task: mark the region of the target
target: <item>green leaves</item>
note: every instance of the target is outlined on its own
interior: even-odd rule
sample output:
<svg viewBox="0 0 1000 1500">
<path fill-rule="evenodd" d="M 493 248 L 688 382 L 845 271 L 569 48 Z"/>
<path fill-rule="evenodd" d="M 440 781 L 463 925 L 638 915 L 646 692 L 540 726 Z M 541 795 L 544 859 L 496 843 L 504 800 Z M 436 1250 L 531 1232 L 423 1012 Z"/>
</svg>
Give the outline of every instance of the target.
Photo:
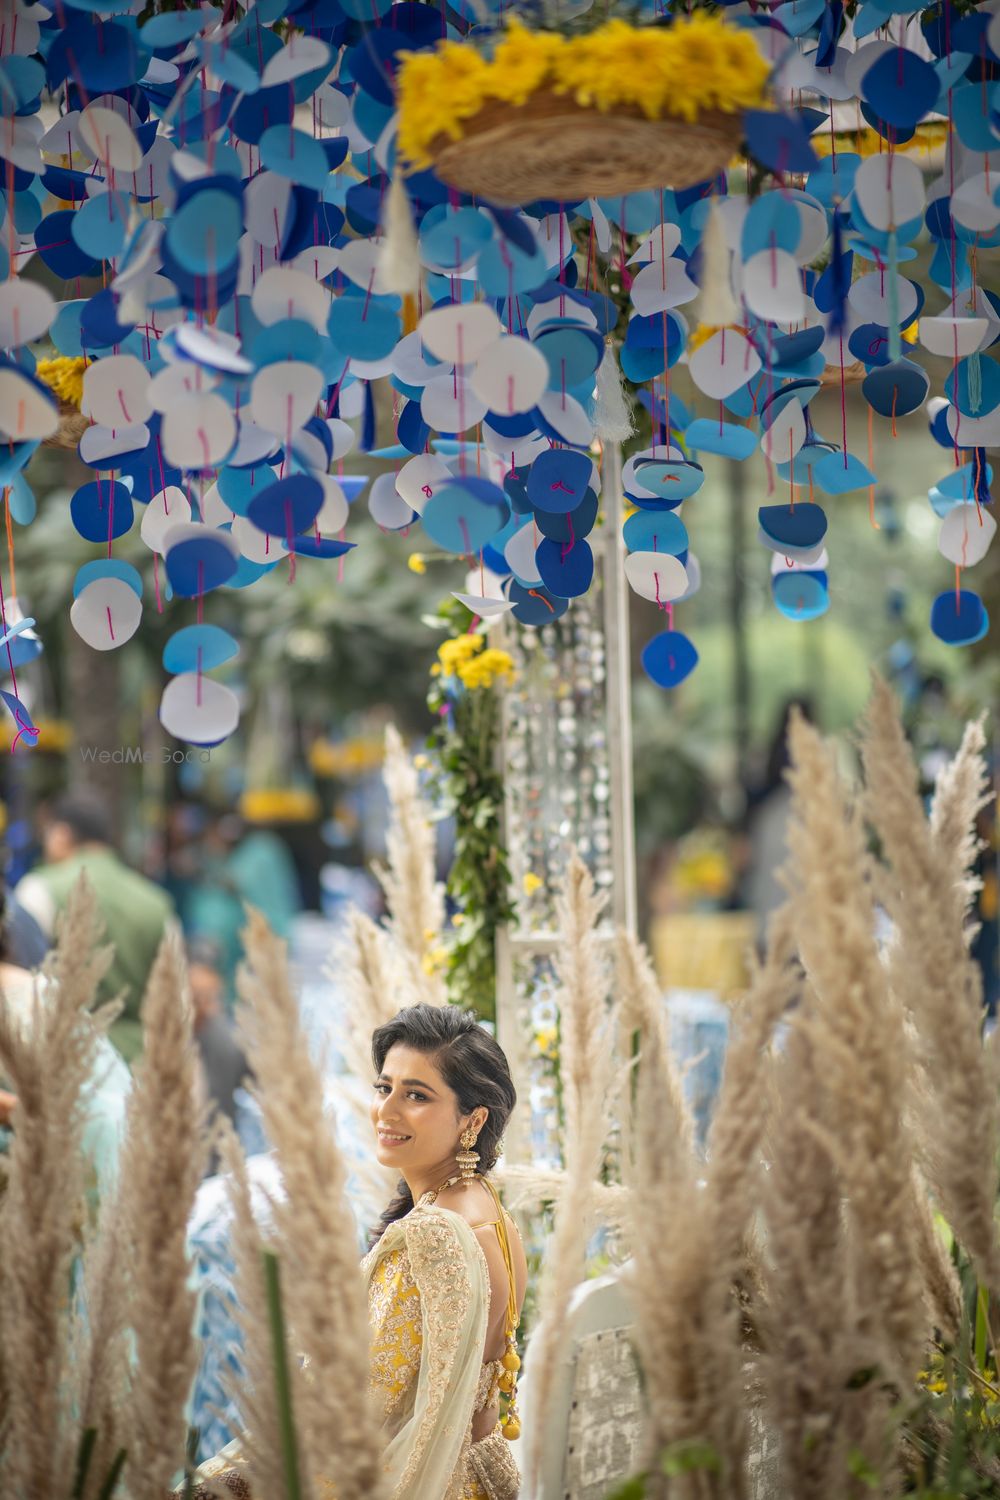
<svg viewBox="0 0 1000 1500">
<path fill-rule="evenodd" d="M 515 909 L 509 896 L 510 873 L 502 835 L 503 780 L 498 764 L 501 699 L 498 687 L 484 687 L 452 697 L 442 690 L 440 677 L 431 679 L 427 702 L 438 721 L 426 744 L 437 757 L 436 794 L 441 816 L 453 816 L 456 830 L 453 860 L 446 884 L 447 894 L 458 909 L 449 945 L 448 985 L 452 1000 L 475 1009 L 483 1020 L 495 1020 L 495 946 L 498 927 L 515 919 Z M 453 600 L 438 613 L 449 622 L 452 639 L 466 633 L 472 616 Z"/>
</svg>

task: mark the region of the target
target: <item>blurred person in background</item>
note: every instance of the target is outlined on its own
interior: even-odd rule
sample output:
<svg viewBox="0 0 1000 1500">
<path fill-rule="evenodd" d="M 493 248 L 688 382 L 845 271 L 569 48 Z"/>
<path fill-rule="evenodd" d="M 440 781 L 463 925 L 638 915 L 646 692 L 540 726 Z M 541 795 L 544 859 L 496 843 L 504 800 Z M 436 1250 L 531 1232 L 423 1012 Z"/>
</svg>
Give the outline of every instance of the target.
<svg viewBox="0 0 1000 1500">
<path fill-rule="evenodd" d="M 110 1041 L 102 1036 L 97 1039 L 92 1068 L 81 1095 L 82 1148 L 87 1161 L 86 1188 L 89 1206 L 95 1212 L 99 1195 L 114 1186 L 125 1123 L 126 1104 L 131 1084 L 130 1072 Z M 23 1033 L 35 1015 L 35 995 L 43 1005 L 50 982 L 45 977 L 32 974 L 14 959 L 10 946 L 10 896 L 0 876 L 0 999 Z M 9 1081 L 0 1074 L 0 1163 L 17 1128 L 18 1101 Z M 85 1013 L 81 1015 L 81 1024 L 91 1025 Z M 0 1165 L 0 1195 L 5 1175 Z"/>
<path fill-rule="evenodd" d="M 190 880 L 182 898 L 181 919 L 188 938 L 213 943 L 227 1006 L 235 990 L 236 969 L 243 956 L 242 931 L 245 924 L 247 903 L 260 911 L 276 935 L 288 940 L 293 920 L 303 908 L 295 864 L 287 846 L 279 835 L 263 827 L 250 829 L 234 814 L 222 814 L 209 821 L 199 846 L 197 874 Z"/>
<path fill-rule="evenodd" d="M 236 1092 L 245 1085 L 250 1076 L 248 1064 L 225 1003 L 224 981 L 218 966 L 218 953 L 214 945 L 203 939 L 195 939 L 188 944 L 188 974 L 192 1005 L 194 1034 L 198 1049 L 203 1098 L 210 1105 L 210 1115 L 223 1114 L 235 1128 L 237 1121 Z M 217 1151 L 213 1148 L 205 1175 L 213 1175 L 218 1167 Z"/>
<path fill-rule="evenodd" d="M 786 893 L 778 878 L 787 857 L 787 837 L 791 803 L 791 792 L 785 774 L 790 765 L 789 734 L 793 715 L 797 710 L 808 723 L 816 723 L 812 703 L 805 697 L 791 697 L 783 706 L 771 741 L 762 775 L 747 791 L 746 832 L 746 865 L 742 881 L 742 904 L 755 915 L 758 943 L 763 943 L 770 917 L 786 899 Z"/>
<path fill-rule="evenodd" d="M 128 1062 L 133 1062 L 141 1049 L 140 1006 L 159 945 L 173 916 L 173 905 L 163 889 L 125 864 L 111 845 L 107 813 L 99 799 L 81 794 L 58 798 L 44 818 L 42 832 L 44 862 L 22 878 L 15 890 L 16 901 L 33 917 L 49 941 L 54 937 L 56 920 L 81 872 L 85 872 L 95 894 L 107 941 L 114 949 L 112 964 L 98 991 L 100 1002 L 122 997 L 123 1011 L 110 1030 L 110 1037 Z"/>
</svg>

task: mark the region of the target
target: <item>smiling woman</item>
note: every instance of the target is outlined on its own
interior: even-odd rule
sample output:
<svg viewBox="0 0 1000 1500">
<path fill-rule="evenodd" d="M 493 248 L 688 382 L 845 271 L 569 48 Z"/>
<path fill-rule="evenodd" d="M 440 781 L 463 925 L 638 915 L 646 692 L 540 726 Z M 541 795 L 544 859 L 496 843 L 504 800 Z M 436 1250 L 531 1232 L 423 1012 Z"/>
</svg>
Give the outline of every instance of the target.
<svg viewBox="0 0 1000 1500">
<path fill-rule="evenodd" d="M 504 1439 L 519 1436 L 515 1402 L 517 1357 L 515 1335 L 526 1282 L 526 1259 L 513 1225 L 486 1173 L 493 1167 L 516 1096 L 504 1052 L 471 1013 L 446 1005 L 406 1008 L 373 1036 L 374 1083 L 371 1114 L 379 1160 L 401 1172 L 400 1188 L 375 1229 L 365 1262 L 371 1330 L 371 1384 L 381 1412 L 386 1448 L 385 1464 L 394 1500 L 454 1496 L 467 1500 L 514 1500 L 520 1480 Z"/>
</svg>

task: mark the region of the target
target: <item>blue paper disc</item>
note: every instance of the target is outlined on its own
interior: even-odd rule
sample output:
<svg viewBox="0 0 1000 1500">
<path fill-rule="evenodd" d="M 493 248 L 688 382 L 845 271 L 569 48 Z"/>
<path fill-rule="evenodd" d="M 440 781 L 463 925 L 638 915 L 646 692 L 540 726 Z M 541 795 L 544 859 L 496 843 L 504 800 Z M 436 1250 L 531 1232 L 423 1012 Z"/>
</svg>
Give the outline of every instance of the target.
<svg viewBox="0 0 1000 1500">
<path fill-rule="evenodd" d="M 698 663 L 698 653 L 689 638 L 678 630 L 667 630 L 654 637 L 643 649 L 641 657 L 643 668 L 654 683 L 663 688 L 671 688 L 677 686 L 689 676 Z"/>
<path fill-rule="evenodd" d="M 476 494 L 476 480 L 454 480 L 438 490 L 423 509 L 421 521 L 428 536 L 447 551 L 460 556 L 475 556 L 508 520 L 509 510 L 505 495 L 494 486 L 481 482 L 483 488 Z M 502 504 L 493 503 L 486 491 L 492 491 L 502 499 Z"/>
<path fill-rule="evenodd" d="M 205 535 L 181 540 L 167 552 L 165 560 L 167 576 L 175 594 L 180 597 L 193 598 L 208 592 L 229 580 L 237 570 L 238 555 L 222 538 Z"/>
<path fill-rule="evenodd" d="M 585 540 L 579 540 L 570 547 L 549 539 L 544 539 L 536 549 L 535 559 L 539 574 L 545 587 L 553 596 L 566 599 L 578 597 L 587 592 L 593 579 L 594 569 L 593 551 Z"/>
<path fill-rule="evenodd" d="M 132 526 L 134 515 L 131 496 L 125 485 L 119 481 L 99 480 L 80 486 L 71 499 L 70 512 L 75 529 L 85 540 L 96 543 L 106 543 L 127 533 Z"/>
<path fill-rule="evenodd" d="M 586 455 L 571 449 L 554 449 L 539 455 L 532 465 L 527 482 L 528 497 L 534 509 L 562 513 L 575 510 L 582 500 L 590 483 L 593 470 L 590 458 Z"/>
<path fill-rule="evenodd" d="M 168 641 L 163 649 L 163 665 L 166 671 L 172 674 L 193 671 L 210 671 L 233 659 L 239 652 L 239 645 L 229 632 L 214 624 L 196 624 L 178 630 Z"/>
<path fill-rule="evenodd" d="M 271 535 L 290 539 L 310 526 L 322 508 L 324 497 L 323 485 L 310 475 L 296 474 L 277 480 L 261 489 L 248 504 L 246 513 L 251 522 L 261 531 Z"/>
</svg>

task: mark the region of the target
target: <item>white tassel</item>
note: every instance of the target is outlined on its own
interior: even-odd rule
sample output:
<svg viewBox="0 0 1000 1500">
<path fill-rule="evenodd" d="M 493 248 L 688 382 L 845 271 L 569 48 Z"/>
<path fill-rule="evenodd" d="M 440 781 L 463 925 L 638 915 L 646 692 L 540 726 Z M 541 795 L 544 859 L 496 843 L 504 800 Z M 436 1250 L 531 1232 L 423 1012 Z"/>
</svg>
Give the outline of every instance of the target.
<svg viewBox="0 0 1000 1500">
<path fill-rule="evenodd" d="M 387 198 L 383 225 L 384 235 L 380 252 L 380 271 L 385 290 L 389 293 L 404 297 L 416 297 L 420 289 L 420 251 L 410 203 L 401 174 L 397 169 L 393 177 Z"/>
<path fill-rule="evenodd" d="M 724 225 L 716 198 L 710 200 L 710 208 L 701 243 L 701 270 L 698 314 L 701 323 L 710 327 L 724 327 L 738 321 L 738 308 L 732 293 L 730 269 L 730 253 Z"/>
<path fill-rule="evenodd" d="M 604 443 L 620 443 L 626 441 L 634 432 L 635 428 L 633 412 L 612 342 L 610 338 L 605 343 L 605 351 L 597 375 L 594 417 L 596 436 Z"/>
</svg>

